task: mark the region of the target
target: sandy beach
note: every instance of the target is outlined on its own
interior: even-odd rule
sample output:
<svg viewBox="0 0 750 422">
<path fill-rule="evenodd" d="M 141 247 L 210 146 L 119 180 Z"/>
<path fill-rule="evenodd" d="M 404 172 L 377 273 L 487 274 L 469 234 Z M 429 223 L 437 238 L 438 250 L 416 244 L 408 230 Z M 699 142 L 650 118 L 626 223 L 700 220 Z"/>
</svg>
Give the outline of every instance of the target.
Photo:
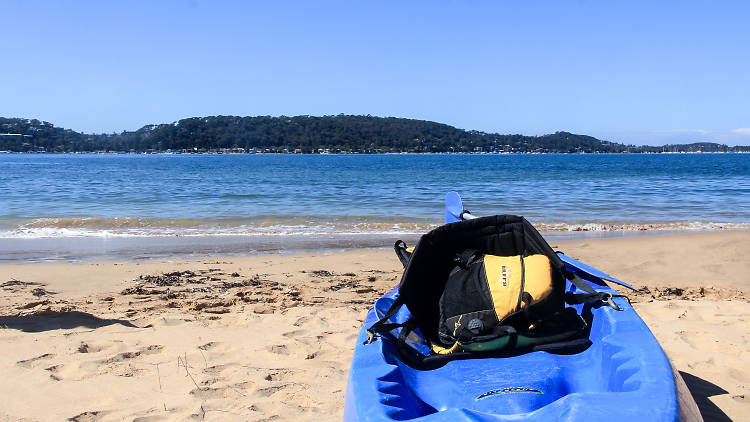
<svg viewBox="0 0 750 422">
<path fill-rule="evenodd" d="M 0 420 L 254 420 L 341 420 L 347 376 L 355 337 L 372 302 L 400 280 L 401 266 L 390 249 L 360 249 L 342 253 L 216 257 L 202 259 L 0 265 L 0 394 L 5 398 Z M 639 294 L 627 293 L 692 391 L 705 420 L 750 420 L 750 258 L 750 231 L 738 231 L 563 242 L 553 242 L 554 248 L 642 288 Z"/>
</svg>

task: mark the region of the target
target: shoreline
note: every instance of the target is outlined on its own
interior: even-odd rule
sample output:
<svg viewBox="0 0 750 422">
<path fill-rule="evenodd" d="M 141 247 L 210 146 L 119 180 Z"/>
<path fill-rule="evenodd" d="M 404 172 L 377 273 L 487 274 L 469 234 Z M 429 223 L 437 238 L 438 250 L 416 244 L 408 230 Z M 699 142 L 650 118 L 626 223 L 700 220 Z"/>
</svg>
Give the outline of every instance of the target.
<svg viewBox="0 0 750 422">
<path fill-rule="evenodd" d="M 237 257 L 248 256 L 312 254 L 317 253 L 337 253 L 360 250 L 387 250 L 396 240 L 402 240 L 414 246 L 423 233 L 391 233 L 293 234 L 253 234 L 134 236 L 90 236 L 23 238 L 0 238 L 0 264 L 61 262 L 76 263 L 115 261 L 136 262 L 158 259 L 201 259 L 208 256 Z M 673 236 L 715 233 L 750 232 L 745 228 L 710 230 L 697 229 L 691 230 L 599 230 L 545 231 L 540 232 L 548 242 L 570 242 L 591 240 Z"/>
<path fill-rule="evenodd" d="M 37 155 L 41 154 L 54 155 L 170 155 L 260 155 L 381 155 L 589 155 L 593 154 L 600 155 L 663 154 L 749 154 L 750 150 L 726 151 L 636 151 L 610 152 L 587 152 L 583 151 L 569 152 L 530 152 L 514 151 L 480 152 L 419 152 L 415 151 L 393 152 L 361 152 L 357 151 L 325 152 L 284 152 L 264 151 L 248 152 L 216 151 L 208 152 L 156 151 L 152 152 L 142 151 L 42 151 L 38 152 L 30 151 L 13 151 L 1 150 L 0 154 L 24 154 Z M 737 145 L 737 147 L 743 148 L 747 146 Z"/>
<path fill-rule="evenodd" d="M 339 253 L 272 254 L 256 256 L 208 256 L 197 259 L 153 259 L 136 262 L 32 263 L 0 264 L 0 367 L 0 371 L 15 382 L 0 384 L 0 392 L 9 404 L 0 411 L 0 420 L 84 418 L 114 420 L 148 417 L 181 420 L 191 418 L 258 420 L 341 420 L 351 350 L 365 315 L 376 298 L 397 285 L 403 269 L 391 250 L 358 249 Z M 744 252 L 750 248 L 750 231 L 737 231 L 549 242 L 556 249 L 642 289 L 638 294 L 626 292 L 672 361 L 675 370 L 681 371 L 706 420 L 741 420 L 748 412 L 750 388 L 750 327 L 737 322 L 750 320 L 750 262 Z"/>
</svg>

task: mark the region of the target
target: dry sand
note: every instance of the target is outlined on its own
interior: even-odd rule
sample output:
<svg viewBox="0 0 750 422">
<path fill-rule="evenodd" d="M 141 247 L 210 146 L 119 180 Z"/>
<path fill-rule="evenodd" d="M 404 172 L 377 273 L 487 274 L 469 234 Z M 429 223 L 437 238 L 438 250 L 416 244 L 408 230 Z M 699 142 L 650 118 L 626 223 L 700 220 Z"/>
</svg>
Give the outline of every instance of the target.
<svg viewBox="0 0 750 422">
<path fill-rule="evenodd" d="M 360 250 L 338 254 L 213 258 L 185 261 L 151 261 L 136 263 L 0 264 L 0 373 L 0 420 L 235 420 L 341 420 L 348 367 L 357 332 L 372 301 L 397 283 L 402 269 L 391 250 Z M 706 420 L 750 420 L 750 301 L 750 232 L 711 233 L 554 243 L 555 248 L 644 289 L 633 297 L 636 307 L 688 383 Z"/>
</svg>

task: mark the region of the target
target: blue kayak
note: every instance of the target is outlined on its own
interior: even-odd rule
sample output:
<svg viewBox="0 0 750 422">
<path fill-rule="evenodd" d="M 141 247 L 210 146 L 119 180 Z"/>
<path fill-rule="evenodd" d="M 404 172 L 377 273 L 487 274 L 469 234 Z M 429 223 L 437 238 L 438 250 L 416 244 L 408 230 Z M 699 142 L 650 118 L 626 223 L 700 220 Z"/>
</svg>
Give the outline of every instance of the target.
<svg viewBox="0 0 750 422">
<path fill-rule="evenodd" d="M 645 324 L 624 298 L 613 298 L 622 311 L 605 306 L 592 310 L 593 316 L 590 337 L 592 345 L 583 352 L 572 355 L 557 355 L 544 352 L 534 352 L 512 357 L 457 360 L 433 370 L 415 369 L 402 362 L 395 344 L 390 339 L 383 337 L 368 345 L 366 328 L 375 323 L 394 301 L 397 291 L 393 290 L 379 299 L 368 314 L 357 340 L 348 381 L 344 421 L 418 420 L 431 421 L 541 421 L 572 420 L 678 421 L 677 393 L 671 366 L 660 346 Z M 614 291 L 589 277 L 585 277 L 597 291 Z M 394 317 L 396 323 L 408 319 L 409 312 L 405 309 Z M 569 283 L 567 288 L 574 293 L 577 288 Z"/>
<path fill-rule="evenodd" d="M 609 306 L 566 305 L 573 307 L 590 321 L 589 347 L 579 353 L 569 354 L 555 354 L 544 351 L 535 351 L 515 356 L 452 360 L 434 369 L 415 368 L 405 362 L 392 338 L 384 336 L 367 345 L 367 329 L 382 317 L 399 294 L 396 288 L 377 300 L 368 314 L 357 339 L 347 385 L 344 421 L 558 421 L 620 420 L 625 421 L 679 421 L 678 394 L 672 368 L 664 352 L 648 328 L 624 297 L 612 298 L 621 311 Z M 617 295 L 604 281 L 617 280 L 600 271 L 560 254 L 567 268 L 588 282 L 594 290 Z M 395 323 L 406 321 L 410 315 L 405 306 L 390 320 Z M 579 289 L 568 281 L 566 290 L 580 294 Z M 419 339 L 411 338 L 413 348 L 420 349 Z"/>
</svg>

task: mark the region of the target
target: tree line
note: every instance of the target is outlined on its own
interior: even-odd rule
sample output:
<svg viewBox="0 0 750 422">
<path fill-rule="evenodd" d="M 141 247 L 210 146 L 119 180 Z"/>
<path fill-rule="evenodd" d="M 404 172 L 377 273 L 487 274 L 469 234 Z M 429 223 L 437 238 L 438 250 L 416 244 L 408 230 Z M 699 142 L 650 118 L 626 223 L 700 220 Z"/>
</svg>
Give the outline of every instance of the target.
<svg viewBox="0 0 750 422">
<path fill-rule="evenodd" d="M 428 121 L 388 117 L 339 115 L 335 116 L 258 116 L 254 117 L 218 116 L 186 118 L 170 124 L 147 125 L 135 131 L 109 134 L 86 134 L 58 127 L 48 122 L 34 119 L 0 118 L 0 151 L 27 152 L 88 152 L 105 151 L 128 152 L 197 152 L 231 150 L 238 152 L 347 152 L 370 153 L 405 152 L 529 152 L 552 153 L 689 152 L 693 151 L 716 152 L 750 151 L 750 147 L 730 147 L 721 144 L 703 143 L 657 147 L 628 145 L 600 140 L 590 136 L 561 132 L 541 136 L 505 135 L 463 130 L 444 124 Z"/>
</svg>

